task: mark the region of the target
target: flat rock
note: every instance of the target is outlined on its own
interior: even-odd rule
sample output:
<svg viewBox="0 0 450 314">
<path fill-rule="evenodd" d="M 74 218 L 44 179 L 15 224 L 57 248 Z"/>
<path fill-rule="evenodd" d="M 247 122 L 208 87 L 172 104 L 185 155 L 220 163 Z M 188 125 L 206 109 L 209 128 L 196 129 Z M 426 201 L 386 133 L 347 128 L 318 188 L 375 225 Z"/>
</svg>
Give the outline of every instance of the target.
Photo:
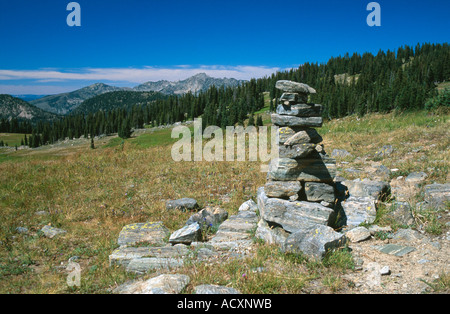
<svg viewBox="0 0 450 314">
<path fill-rule="evenodd" d="M 269 164 L 269 170 L 267 176 L 267 180 L 278 181 L 297 181 L 320 182 L 333 182 L 334 178 L 336 175 L 336 161 L 328 156 L 317 153 L 312 153 L 308 158 L 302 159 L 278 158 L 273 158 Z"/>
<path fill-rule="evenodd" d="M 300 158 L 304 158 L 310 155 L 311 155 L 311 153 L 315 151 L 316 145 L 317 144 L 307 143 L 302 143 L 304 144 L 286 145 L 280 145 L 279 148 L 279 157 L 282 158 L 293 158 L 291 159 Z"/>
<path fill-rule="evenodd" d="M 270 223 L 280 225 L 285 230 L 291 233 L 308 227 L 313 224 L 327 225 L 334 211 L 329 208 L 316 203 L 297 201 L 293 202 L 275 198 L 268 198 L 265 194 L 263 189 L 258 194 L 258 207 L 260 212 L 261 218 Z"/>
<path fill-rule="evenodd" d="M 176 209 L 184 211 L 189 210 L 194 210 L 198 209 L 198 205 L 196 200 L 191 198 L 181 198 L 183 199 L 174 200 L 170 200 L 166 201 L 166 208 L 167 210 L 171 210 Z"/>
<path fill-rule="evenodd" d="M 390 214 L 390 215 L 398 224 L 408 226 L 412 226 L 415 222 L 414 216 L 412 214 L 411 206 L 406 202 L 398 202 L 398 201 L 393 203 L 393 210 Z"/>
<path fill-rule="evenodd" d="M 282 115 L 276 114 L 272 114 L 271 116 L 272 122 L 274 125 L 282 127 L 301 127 L 305 128 L 314 127 L 322 127 L 323 123 L 323 118 L 321 117 L 301 117 Z"/>
<path fill-rule="evenodd" d="M 391 155 L 394 151 L 394 149 L 392 145 L 386 145 L 376 151 L 375 156 L 376 157 L 385 157 Z"/>
<path fill-rule="evenodd" d="M 164 226 L 162 222 L 149 222 L 145 223 L 137 223 L 128 225 L 123 228 L 119 235 L 118 242 L 119 246 L 128 245 L 134 245 L 138 243 L 143 243 L 143 242 L 154 245 L 162 245 L 166 243 L 167 239 L 170 235 L 170 231 Z"/>
<path fill-rule="evenodd" d="M 276 88 L 281 90 L 284 92 L 292 93 L 309 94 L 315 94 L 316 90 L 309 86 L 309 85 L 292 81 L 284 80 L 281 80 L 277 81 L 275 86 Z"/>
<path fill-rule="evenodd" d="M 67 231 L 60 229 L 56 228 L 46 225 L 40 230 L 45 236 L 46 237 L 51 239 L 57 236 L 67 233 Z"/>
<path fill-rule="evenodd" d="M 348 239 L 342 234 L 335 231 L 330 227 L 322 225 L 317 225 L 303 229 L 291 234 L 286 240 L 283 249 L 285 252 L 302 253 L 311 258 L 318 259 L 323 258 L 328 251 L 344 246 Z"/>
<path fill-rule="evenodd" d="M 280 115 L 284 115 L 302 117 L 321 117 L 323 109 L 323 106 L 318 104 L 304 104 L 286 105 L 282 104 L 277 107 L 276 112 L 276 113 Z"/>
<path fill-rule="evenodd" d="M 428 176 L 426 173 L 422 172 L 412 172 L 405 178 L 405 182 L 414 183 L 418 184 L 424 182 Z"/>
<path fill-rule="evenodd" d="M 316 130 L 312 128 L 286 127 L 280 127 L 278 130 L 279 144 L 289 145 L 293 145 L 307 143 L 312 143 L 317 144 L 323 141 L 323 139 Z"/>
<path fill-rule="evenodd" d="M 150 258 L 175 258 L 173 259 L 183 258 L 189 254 L 189 249 L 184 245 L 174 245 L 176 246 L 154 247 L 121 247 L 113 251 L 109 258 L 110 266 L 121 265 L 127 267 L 130 262 L 135 259 Z"/>
<path fill-rule="evenodd" d="M 371 234 L 369 230 L 367 228 L 363 227 L 357 227 L 345 233 L 346 236 L 350 241 L 355 243 L 364 241 L 370 238 L 371 238 Z"/>
<path fill-rule="evenodd" d="M 307 201 L 312 202 L 319 202 L 324 201 L 328 203 L 334 203 L 336 199 L 334 186 L 324 183 L 310 182 L 306 182 L 305 185 L 305 192 L 307 200 Z"/>
<path fill-rule="evenodd" d="M 279 99 L 282 104 L 286 105 L 290 105 L 300 103 L 306 103 L 308 99 L 308 95 L 307 94 L 299 93 L 283 93 Z"/>
<path fill-rule="evenodd" d="M 366 198 L 350 197 L 341 203 L 342 209 L 345 216 L 345 223 L 347 226 L 354 227 L 358 226 L 363 223 L 371 224 L 375 221 L 376 217 L 376 206 L 374 198 Z"/>
<path fill-rule="evenodd" d="M 150 271 L 163 269 L 167 270 L 184 266 L 184 259 L 180 258 L 163 258 L 150 257 L 144 258 L 132 259 L 126 267 L 126 271 L 135 273 L 140 274 L 144 274 Z"/>
<path fill-rule="evenodd" d="M 302 184 L 298 181 L 270 181 L 272 182 L 267 182 L 264 188 L 266 195 L 271 198 L 276 198 L 289 199 L 291 196 L 298 195 L 302 189 Z"/>
<path fill-rule="evenodd" d="M 188 244 L 201 240 L 202 234 L 202 230 L 200 226 L 196 221 L 195 223 L 189 224 L 178 230 L 173 233 L 172 234 L 169 239 L 169 242 L 173 244 Z"/>
<path fill-rule="evenodd" d="M 393 255 L 400 257 L 405 255 L 416 250 L 414 247 L 405 246 L 394 244 L 389 244 L 379 247 L 377 247 L 378 251 L 379 251 L 386 254 Z"/>
<path fill-rule="evenodd" d="M 233 288 L 224 286 L 214 285 L 200 285 L 195 287 L 194 286 L 194 290 L 195 294 L 240 294 L 242 293 Z"/>
<path fill-rule="evenodd" d="M 125 284 L 120 286 L 113 291 L 113 293 L 118 294 L 178 294 L 182 292 L 190 282 L 190 278 L 186 275 L 174 274 L 165 274 L 143 281 L 137 281 Z"/>
</svg>

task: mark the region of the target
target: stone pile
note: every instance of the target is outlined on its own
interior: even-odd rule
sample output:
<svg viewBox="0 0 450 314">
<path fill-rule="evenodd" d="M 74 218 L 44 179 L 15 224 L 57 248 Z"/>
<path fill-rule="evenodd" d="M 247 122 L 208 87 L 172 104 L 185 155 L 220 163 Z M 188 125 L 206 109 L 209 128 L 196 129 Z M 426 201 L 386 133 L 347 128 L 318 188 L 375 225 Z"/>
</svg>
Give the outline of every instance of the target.
<svg viewBox="0 0 450 314">
<path fill-rule="evenodd" d="M 322 112 L 322 105 L 307 103 L 308 95 L 317 91 L 305 84 L 289 81 L 277 81 L 276 87 L 284 92 L 280 99 L 280 103 L 272 117 L 272 123 L 279 128 L 279 156 L 270 162 L 266 185 L 258 190 L 258 206 L 261 216 L 256 235 L 267 242 L 281 245 L 285 251 L 300 251 L 312 257 L 322 257 L 328 249 L 342 245 L 346 239 L 342 234 L 334 231 L 330 226 L 334 225 L 337 218 L 335 207 L 336 201 L 336 188 L 333 180 L 336 175 L 336 161 L 325 153 L 321 137 L 315 129 L 323 125 Z"/>
</svg>

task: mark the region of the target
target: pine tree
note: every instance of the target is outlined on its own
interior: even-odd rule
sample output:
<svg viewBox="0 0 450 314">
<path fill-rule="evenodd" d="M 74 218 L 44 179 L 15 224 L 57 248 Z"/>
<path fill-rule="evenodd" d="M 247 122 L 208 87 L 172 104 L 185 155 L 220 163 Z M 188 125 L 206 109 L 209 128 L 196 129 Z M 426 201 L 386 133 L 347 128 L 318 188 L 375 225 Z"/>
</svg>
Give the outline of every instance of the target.
<svg viewBox="0 0 450 314">
<path fill-rule="evenodd" d="M 90 147 L 91 149 L 95 149 L 94 140 L 94 139 L 95 138 L 91 137 Z"/>
</svg>

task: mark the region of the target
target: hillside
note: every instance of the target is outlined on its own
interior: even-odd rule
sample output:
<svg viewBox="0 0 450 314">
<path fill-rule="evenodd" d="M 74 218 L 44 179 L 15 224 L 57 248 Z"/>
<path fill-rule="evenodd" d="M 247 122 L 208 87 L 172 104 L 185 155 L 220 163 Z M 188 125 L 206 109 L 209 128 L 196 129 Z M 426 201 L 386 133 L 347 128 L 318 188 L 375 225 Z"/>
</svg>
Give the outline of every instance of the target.
<svg viewBox="0 0 450 314">
<path fill-rule="evenodd" d="M 113 92 L 110 92 L 95 96 L 85 101 L 72 112 L 74 115 L 83 113 L 86 114 L 91 113 L 95 113 L 99 111 L 109 111 L 122 108 L 128 110 L 133 106 L 141 106 L 146 105 L 150 103 L 155 100 L 168 98 L 166 96 L 157 92 L 145 92 L 123 91 L 117 91 Z"/>
<path fill-rule="evenodd" d="M 85 100 L 93 97 L 99 95 L 109 92 L 116 91 L 120 91 L 124 89 L 122 88 L 107 85 L 102 83 L 97 83 L 78 90 L 72 92 L 48 96 L 34 100 L 30 101 L 31 104 L 37 107 L 52 113 L 64 115 L 69 113 L 75 109 Z"/>
<path fill-rule="evenodd" d="M 11 119 L 25 120 L 34 121 L 45 120 L 49 121 L 57 117 L 57 115 L 47 112 L 39 108 L 34 106 L 27 102 L 21 99 L 8 95 L 0 95 L 0 118 Z"/>
</svg>

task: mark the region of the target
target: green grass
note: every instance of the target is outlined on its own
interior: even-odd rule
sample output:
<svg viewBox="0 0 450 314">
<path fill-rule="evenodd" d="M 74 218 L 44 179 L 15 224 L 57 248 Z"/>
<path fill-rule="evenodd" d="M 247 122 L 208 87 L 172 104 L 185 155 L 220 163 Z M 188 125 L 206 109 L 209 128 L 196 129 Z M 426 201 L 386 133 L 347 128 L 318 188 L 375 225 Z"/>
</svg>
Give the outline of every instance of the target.
<svg viewBox="0 0 450 314">
<path fill-rule="evenodd" d="M 21 141 L 24 140 L 24 134 L 8 133 L 0 133 L 0 141 L 4 140 L 3 141 L 3 142 L 8 144 L 9 147 L 15 147 L 16 145 L 19 146 L 21 145 Z M 28 139 L 30 136 L 28 133 L 27 135 Z"/>
</svg>

